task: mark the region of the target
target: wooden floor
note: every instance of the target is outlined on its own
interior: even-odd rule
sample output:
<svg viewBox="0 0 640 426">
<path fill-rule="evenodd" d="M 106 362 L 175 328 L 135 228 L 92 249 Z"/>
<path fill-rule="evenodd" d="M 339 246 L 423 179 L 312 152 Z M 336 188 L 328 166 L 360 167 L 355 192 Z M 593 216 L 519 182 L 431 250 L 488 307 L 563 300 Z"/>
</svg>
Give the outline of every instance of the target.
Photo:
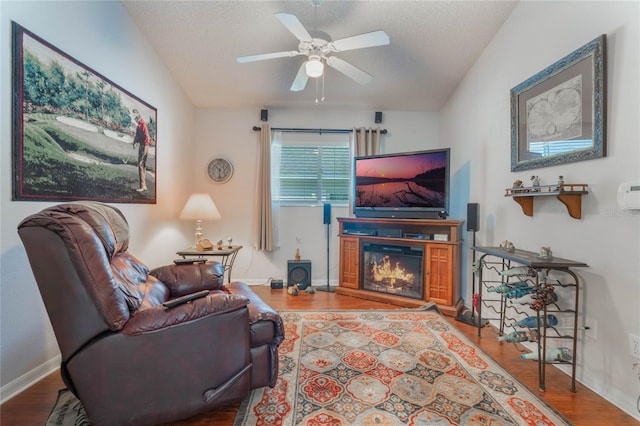
<svg viewBox="0 0 640 426">
<path fill-rule="evenodd" d="M 519 359 L 520 353 L 514 344 L 497 342 L 491 329 L 485 329 L 482 338 L 476 338 L 476 329 L 447 317 L 462 332 L 535 394 L 546 400 L 553 407 L 576 425 L 639 425 L 637 421 L 596 394 L 579 384 L 576 393 L 570 392 L 570 377 L 552 367 L 547 368 L 546 392 L 538 392 L 537 364 L 532 361 L 523 361 Z M 56 399 L 57 391 L 64 387 L 57 371 L 0 406 L 0 426 L 27 425 L 44 425 L 50 411 Z M 324 292 L 320 292 L 310 295 L 303 292 L 297 296 L 288 295 L 285 290 L 273 290 L 266 286 L 253 286 L 254 291 L 276 310 L 325 310 L 348 309 L 396 309 L 396 306 Z M 238 404 L 227 408 L 210 412 L 184 421 L 172 423 L 172 425 L 232 425 L 238 409 Z"/>
</svg>

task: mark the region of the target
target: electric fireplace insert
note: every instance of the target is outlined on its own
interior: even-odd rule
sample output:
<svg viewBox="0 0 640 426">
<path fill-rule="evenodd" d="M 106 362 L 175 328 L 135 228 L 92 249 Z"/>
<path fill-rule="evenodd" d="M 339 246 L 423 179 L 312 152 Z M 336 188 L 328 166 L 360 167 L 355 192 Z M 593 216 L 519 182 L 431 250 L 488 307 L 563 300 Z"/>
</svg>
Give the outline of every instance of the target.
<svg viewBox="0 0 640 426">
<path fill-rule="evenodd" d="M 424 246 L 405 244 L 385 244 L 362 242 L 362 254 L 361 289 L 416 299 L 424 299 Z"/>
</svg>

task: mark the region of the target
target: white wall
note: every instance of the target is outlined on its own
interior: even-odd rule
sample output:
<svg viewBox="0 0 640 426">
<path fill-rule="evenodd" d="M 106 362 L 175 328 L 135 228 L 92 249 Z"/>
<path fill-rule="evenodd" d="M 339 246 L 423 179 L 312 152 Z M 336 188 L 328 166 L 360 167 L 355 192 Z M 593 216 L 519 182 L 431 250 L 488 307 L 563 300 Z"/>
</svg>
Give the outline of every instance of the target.
<svg viewBox="0 0 640 426">
<path fill-rule="evenodd" d="M 460 155 L 454 157 L 454 170 L 463 170 L 463 175 L 468 177 L 469 197 L 459 203 L 476 202 L 480 203 L 481 221 L 477 244 L 491 246 L 508 239 L 521 249 L 537 250 L 542 245 L 550 245 L 555 256 L 585 262 L 590 266 L 578 271 L 583 284 L 580 321 L 583 325 L 584 317 L 597 322 L 597 339 L 580 335 L 577 379 L 639 419 L 636 401 L 640 394 L 640 383 L 632 364 L 638 361 L 629 356 L 628 333 L 640 335 L 640 290 L 638 272 L 640 256 L 640 212 L 623 211 L 617 207 L 616 191 L 620 182 L 640 180 L 639 107 L 640 94 L 639 31 L 640 2 L 629 2 L 521 2 L 468 74 L 442 112 L 441 135 Z M 510 89 L 601 34 L 607 34 L 607 87 L 608 153 L 606 158 L 515 173 L 510 172 Z M 513 199 L 504 197 L 504 192 L 517 178 L 527 182 L 532 174 L 539 175 L 543 184 L 553 184 L 561 174 L 567 183 L 585 183 L 589 185 L 589 194 L 583 197 L 583 219 L 577 220 L 569 217 L 565 207 L 553 197 L 534 199 L 534 217 L 526 217 Z"/>
<path fill-rule="evenodd" d="M 71 56 L 152 105 L 158 109 L 157 205 L 117 204 L 131 224 L 131 251 L 151 267 L 169 262 L 175 255 L 175 250 L 188 244 L 189 233 L 185 224 L 176 220 L 192 186 L 191 165 L 193 159 L 194 109 L 127 14 L 119 1 L 57 2 L 46 1 L 22 2 L 0 1 L 1 82 L 0 117 L 0 213 L 1 218 L 0 243 L 0 356 L 2 396 L 3 401 L 49 368 L 57 367 L 55 360 L 59 351 L 24 250 L 16 232 L 18 223 L 25 217 L 51 204 L 40 202 L 11 202 L 11 169 L 12 147 L 11 116 L 11 20 L 15 21 Z"/>
<path fill-rule="evenodd" d="M 269 277 L 286 280 L 287 259 L 294 259 L 296 248 L 300 249 L 301 258 L 312 260 L 312 285 L 327 285 L 327 239 L 322 207 L 281 207 L 280 230 L 280 248 L 272 253 L 260 252 L 254 249 L 255 192 L 259 133 L 253 131 L 252 127 L 260 124 L 260 109 L 202 109 L 197 112 L 196 128 L 197 152 L 194 167 L 198 191 L 210 192 L 223 218 L 218 221 L 205 223 L 205 235 L 214 240 L 232 237 L 234 242 L 243 246 L 237 257 L 233 271 L 233 278 L 241 278 L 251 284 L 266 283 Z M 384 111 L 382 127 L 390 132 L 383 138 L 384 152 L 401 152 L 437 148 L 442 145 L 439 135 L 438 114 L 421 112 Z M 377 127 L 374 123 L 374 111 L 340 110 L 314 105 L 311 97 L 309 109 L 269 109 L 269 124 L 273 127 L 300 128 L 330 128 L 349 129 L 354 126 Z M 332 287 L 338 284 L 338 245 L 336 217 L 348 216 L 348 207 L 334 207 L 332 209 L 332 222 L 330 236 L 329 282 Z M 232 161 L 235 173 L 230 181 L 222 185 L 213 183 L 206 178 L 206 164 L 218 155 Z"/>
</svg>

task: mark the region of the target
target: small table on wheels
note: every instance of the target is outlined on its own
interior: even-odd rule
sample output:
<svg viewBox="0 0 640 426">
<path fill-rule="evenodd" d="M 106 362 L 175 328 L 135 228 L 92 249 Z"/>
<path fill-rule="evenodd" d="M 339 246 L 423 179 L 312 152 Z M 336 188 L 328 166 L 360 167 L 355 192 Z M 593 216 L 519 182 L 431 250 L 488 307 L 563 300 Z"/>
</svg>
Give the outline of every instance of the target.
<svg viewBox="0 0 640 426">
<path fill-rule="evenodd" d="M 243 247 L 238 245 L 239 246 L 223 246 L 221 250 L 215 247 L 211 250 L 201 251 L 194 248 L 189 248 L 175 252 L 175 253 L 183 258 L 194 257 L 204 260 L 205 256 L 221 257 L 220 261 L 228 275 L 228 282 L 231 283 L 231 274 L 233 265 L 238 252 Z"/>
</svg>

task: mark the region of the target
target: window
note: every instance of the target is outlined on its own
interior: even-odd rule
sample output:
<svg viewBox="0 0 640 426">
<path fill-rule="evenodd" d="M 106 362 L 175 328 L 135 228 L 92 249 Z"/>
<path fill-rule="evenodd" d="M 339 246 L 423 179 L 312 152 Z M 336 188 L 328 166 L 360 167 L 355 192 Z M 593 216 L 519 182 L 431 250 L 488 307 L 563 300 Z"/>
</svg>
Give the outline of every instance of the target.
<svg viewBox="0 0 640 426">
<path fill-rule="evenodd" d="M 275 152 L 272 172 L 275 198 L 280 201 L 282 205 L 311 205 L 329 202 L 339 205 L 347 205 L 349 196 L 351 161 L 349 142 L 349 134 L 328 134 L 324 135 L 312 134 L 289 133 L 281 135 L 279 153 Z"/>
</svg>

